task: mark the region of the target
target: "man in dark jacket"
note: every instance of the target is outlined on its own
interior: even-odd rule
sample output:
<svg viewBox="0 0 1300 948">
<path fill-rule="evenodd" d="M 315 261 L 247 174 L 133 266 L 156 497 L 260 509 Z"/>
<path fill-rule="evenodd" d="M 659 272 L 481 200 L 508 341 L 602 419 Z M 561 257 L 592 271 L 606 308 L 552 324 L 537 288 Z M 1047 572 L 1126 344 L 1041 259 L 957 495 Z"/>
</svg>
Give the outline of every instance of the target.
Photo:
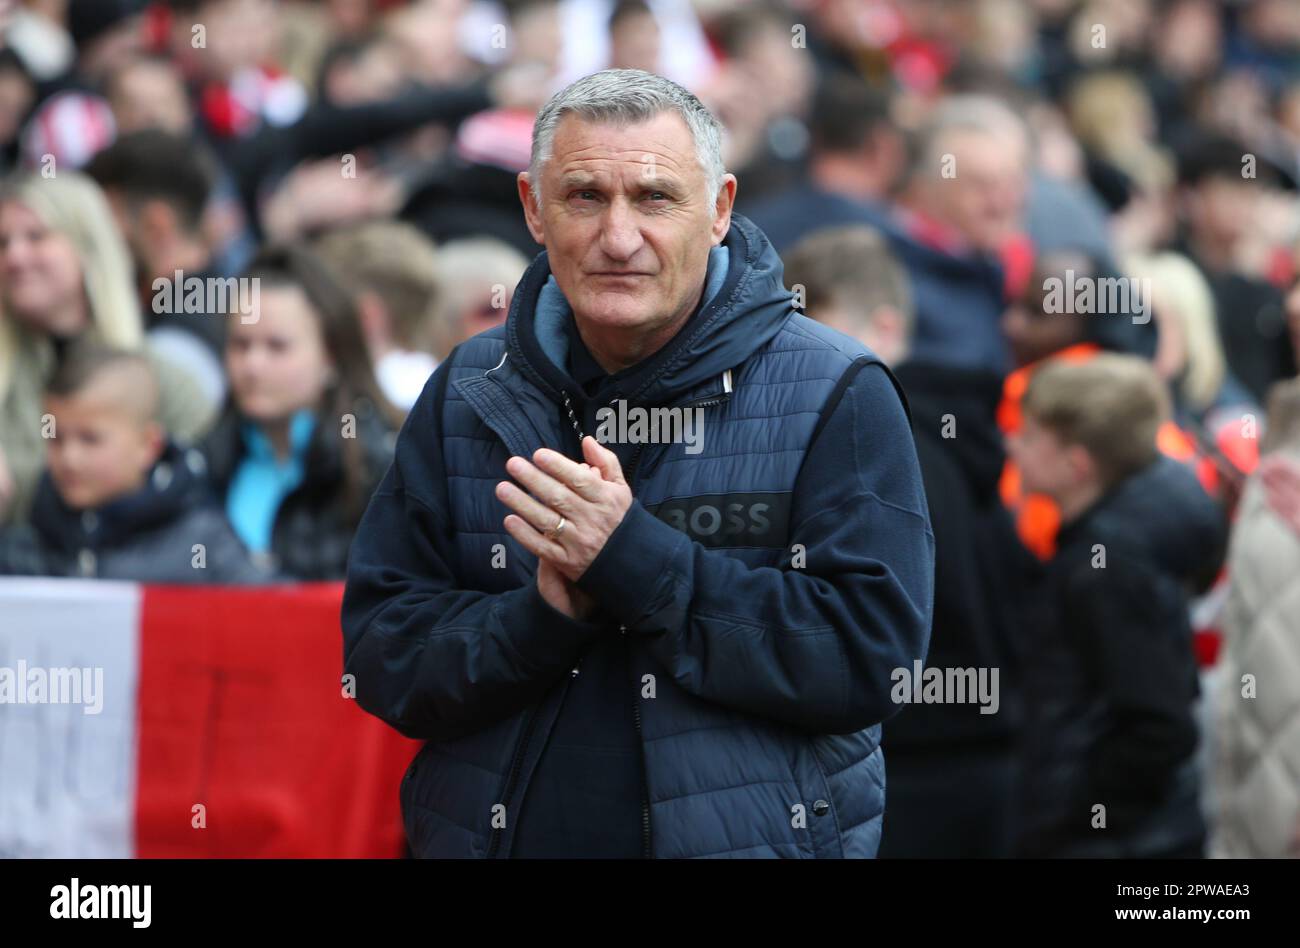
<svg viewBox="0 0 1300 948">
<path fill-rule="evenodd" d="M 529 230 L 546 246 L 518 284 L 507 323 L 458 347 L 432 378 L 400 433 L 394 464 L 371 502 L 352 549 L 342 616 L 345 666 L 362 707 L 425 744 L 402 782 L 401 799 L 411 850 L 421 856 L 870 857 L 878 847 L 885 798 L 879 723 L 892 714 L 891 672 L 925 655 L 932 599 L 933 538 L 904 405 L 889 371 L 865 348 L 792 312 L 779 259 L 759 229 L 732 211 L 736 178 L 721 171 L 718 124 L 690 93 L 668 81 L 637 70 L 610 70 L 581 79 L 551 99 L 534 126 L 533 168 L 519 180 Z"/>
</svg>

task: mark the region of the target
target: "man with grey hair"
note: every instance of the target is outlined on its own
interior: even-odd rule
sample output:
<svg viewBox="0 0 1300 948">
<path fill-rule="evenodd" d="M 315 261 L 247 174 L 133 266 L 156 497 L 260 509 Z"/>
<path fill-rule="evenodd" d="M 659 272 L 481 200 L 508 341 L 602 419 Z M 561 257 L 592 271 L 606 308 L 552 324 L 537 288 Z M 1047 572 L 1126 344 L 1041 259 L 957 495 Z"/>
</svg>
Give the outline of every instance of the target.
<svg viewBox="0 0 1300 948">
<path fill-rule="evenodd" d="M 894 249 L 906 265 L 916 291 L 917 329 L 915 344 L 917 357 L 930 362 L 1004 372 L 1011 368 L 1006 345 L 997 327 L 1007 299 L 1005 266 L 1020 245 L 1031 157 L 1028 131 L 1022 120 L 1003 101 L 988 95 L 968 94 L 951 97 L 936 108 L 919 134 L 898 217 L 888 224 Z"/>
<path fill-rule="evenodd" d="M 905 269 L 915 292 L 916 325 L 914 356 L 928 364 L 1004 373 L 1013 367 L 998 325 L 1007 300 L 1005 264 L 1028 246 L 1019 238 L 1025 224 L 1026 181 L 1030 179 L 1030 141 L 1026 125 L 1004 102 L 992 96 L 969 94 L 949 97 L 938 105 L 911 142 L 911 158 L 898 203 L 867 202 L 861 189 L 872 179 L 860 150 L 844 151 L 829 132 L 816 136 L 809 180 L 780 195 L 749 207 L 750 216 L 763 226 L 783 251 L 820 228 L 863 223 L 883 233 Z M 870 102 L 859 79 L 838 90 L 840 79 L 828 85 L 826 110 L 833 111 L 837 97 L 845 102 L 860 99 L 860 110 Z"/>
<path fill-rule="evenodd" d="M 516 288 L 506 324 L 460 344 L 431 378 L 399 436 L 394 464 L 372 500 L 352 548 L 343 612 L 344 658 L 361 706 L 424 744 L 401 785 L 408 842 L 418 857 L 868 857 L 877 850 L 885 801 L 879 723 L 895 712 L 893 674 L 926 654 L 933 592 L 933 539 L 902 393 L 881 361 L 861 345 L 798 314 L 782 281 L 782 263 L 761 231 L 732 209 L 738 182 L 720 164 L 720 126 L 693 95 L 668 80 L 637 70 L 609 70 L 580 79 L 552 98 L 536 119 L 531 167 L 517 182 L 528 229 L 544 247 Z"/>
<path fill-rule="evenodd" d="M 992 96 L 969 94 L 952 97 L 939 106 L 921 131 L 910 176 L 911 204 L 951 228 L 953 236 L 978 251 L 994 255 L 1020 228 L 1030 164 L 1028 130 L 1020 118 L 1003 102 Z"/>
</svg>

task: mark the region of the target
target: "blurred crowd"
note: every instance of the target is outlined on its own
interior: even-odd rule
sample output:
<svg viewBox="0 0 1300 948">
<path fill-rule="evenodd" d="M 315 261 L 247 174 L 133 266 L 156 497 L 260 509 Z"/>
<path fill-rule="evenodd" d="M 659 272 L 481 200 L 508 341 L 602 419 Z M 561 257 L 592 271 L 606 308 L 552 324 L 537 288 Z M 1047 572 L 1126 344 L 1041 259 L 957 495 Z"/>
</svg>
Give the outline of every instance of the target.
<svg viewBox="0 0 1300 948">
<path fill-rule="evenodd" d="M 1300 2 L 1284 0 L 30 0 L 0 0 L 0 572 L 184 583 L 342 579 L 352 533 L 390 459 L 397 430 L 435 367 L 460 342 L 505 320 L 514 286 L 538 250 L 524 223 L 514 176 L 528 167 L 534 113 L 572 79 L 609 66 L 659 72 L 692 90 L 725 125 L 724 160 L 739 179 L 736 209 L 762 228 L 786 262 L 786 282 L 803 312 L 865 342 L 892 366 L 908 397 L 938 545 L 932 667 L 1001 669 L 1000 711 L 916 703 L 885 724 L 890 790 L 882 855 L 1300 855 L 1300 486 Z M 1197 663 L 1219 665 L 1222 695 L 1204 695 Z M 1095 800 L 1116 832 L 1096 834 Z M 1214 704 L 1210 742 L 1196 710 Z"/>
</svg>

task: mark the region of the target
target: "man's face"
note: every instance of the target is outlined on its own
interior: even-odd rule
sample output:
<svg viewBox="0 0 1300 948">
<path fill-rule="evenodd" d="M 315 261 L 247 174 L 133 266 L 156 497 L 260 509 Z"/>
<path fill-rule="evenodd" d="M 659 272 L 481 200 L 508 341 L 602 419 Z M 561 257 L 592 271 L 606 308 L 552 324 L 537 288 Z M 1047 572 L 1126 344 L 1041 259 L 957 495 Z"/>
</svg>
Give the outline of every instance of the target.
<svg viewBox="0 0 1300 948">
<path fill-rule="evenodd" d="M 109 102 L 120 134 L 150 128 L 159 128 L 181 135 L 190 134 L 193 117 L 185 89 L 178 71 L 170 65 L 143 60 L 122 69 L 117 75 L 109 91 Z"/>
<path fill-rule="evenodd" d="M 86 75 L 102 78 L 125 65 L 142 53 L 145 47 L 145 19 L 143 14 L 136 14 L 125 19 L 92 40 L 82 51 L 80 55 L 82 72 Z"/>
<path fill-rule="evenodd" d="M 933 199 L 930 210 L 959 231 L 970 244 L 987 253 L 995 253 L 1020 229 L 1025 193 L 1025 143 L 1020 135 L 1010 132 L 1004 137 L 971 130 L 952 131 L 943 144 L 944 153 L 954 156 L 953 175 L 947 178 L 936 177 L 931 183 Z"/>
<path fill-rule="evenodd" d="M 1001 329 L 1017 366 L 1024 366 L 1040 360 L 1082 341 L 1083 316 L 1060 313 L 1045 313 L 1041 303 L 1019 298 L 1009 304 L 1001 317 Z"/>
<path fill-rule="evenodd" d="M 722 241 L 729 227 L 736 178 L 726 174 L 717 197 L 709 194 L 689 128 L 677 114 L 667 111 L 648 121 L 620 128 L 612 124 L 587 122 L 571 114 L 562 119 L 554 135 L 552 157 L 541 169 L 541 207 L 533 203 L 534 192 L 526 174 L 519 175 L 519 189 L 530 231 L 546 247 L 552 272 L 580 323 L 597 329 L 627 329 L 639 334 L 677 325 L 691 313 L 702 292 L 709 250 Z"/>
<path fill-rule="evenodd" d="M 1086 316 L 1050 310 L 1049 287 L 1055 282 L 1073 295 L 1071 280 L 1091 280 L 1095 278 L 1094 265 L 1086 256 L 1067 252 L 1045 255 L 1039 262 L 1019 295 L 1009 303 L 1002 316 L 1000 327 L 1017 366 L 1023 366 L 1037 361 L 1085 340 Z"/>
<path fill-rule="evenodd" d="M 1201 238 L 1234 246 L 1250 233 L 1258 214 L 1260 203 L 1260 188 L 1251 180 L 1234 178 L 1224 175 L 1212 175 L 1190 191 L 1187 203 L 1191 228 Z"/>
</svg>

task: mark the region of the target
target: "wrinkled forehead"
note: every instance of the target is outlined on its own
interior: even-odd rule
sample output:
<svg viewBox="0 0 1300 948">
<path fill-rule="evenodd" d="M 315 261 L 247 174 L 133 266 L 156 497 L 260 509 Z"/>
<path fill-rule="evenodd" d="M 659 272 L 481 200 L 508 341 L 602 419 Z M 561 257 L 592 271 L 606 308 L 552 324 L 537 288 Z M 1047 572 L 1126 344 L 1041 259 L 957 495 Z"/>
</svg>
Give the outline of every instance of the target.
<svg viewBox="0 0 1300 948">
<path fill-rule="evenodd" d="M 704 174 L 693 137 L 685 121 L 673 111 L 665 111 L 643 121 L 590 120 L 576 113 L 566 114 L 557 126 L 544 175 L 554 178 L 561 186 L 651 184 L 693 186 L 703 181 Z"/>
</svg>

